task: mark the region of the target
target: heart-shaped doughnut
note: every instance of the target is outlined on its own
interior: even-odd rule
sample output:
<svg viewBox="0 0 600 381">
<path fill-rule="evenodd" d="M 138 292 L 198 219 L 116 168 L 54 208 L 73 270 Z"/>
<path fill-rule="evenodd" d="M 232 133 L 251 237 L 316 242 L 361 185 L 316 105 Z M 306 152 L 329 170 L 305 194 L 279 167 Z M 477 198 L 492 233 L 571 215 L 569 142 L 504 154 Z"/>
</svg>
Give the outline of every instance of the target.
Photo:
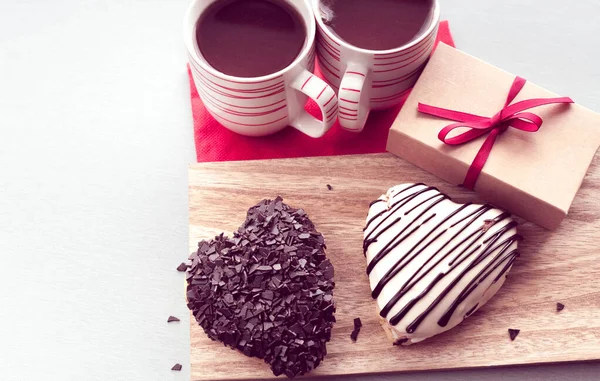
<svg viewBox="0 0 600 381">
<path fill-rule="evenodd" d="M 319 365 L 326 354 L 326 342 L 330 340 L 335 308 L 333 298 L 334 280 L 334 267 L 326 257 L 324 239 L 302 209 L 294 209 L 282 202 L 281 197 L 274 200 L 264 200 L 248 211 L 246 220 L 231 239 L 222 234 L 210 241 L 199 241 L 198 250 L 190 256 L 191 264 L 187 277 L 187 292 L 188 306 L 208 336 L 242 352 L 247 356 L 260 358 L 270 365 L 274 375 L 286 374 L 290 378 L 307 373 Z"/>
<path fill-rule="evenodd" d="M 416 343 L 453 328 L 484 305 L 501 287 L 514 261 L 519 255 L 517 250 L 518 242 L 522 237 L 517 234 L 517 224 L 509 214 L 490 205 L 458 204 L 435 188 L 420 184 L 402 184 L 389 189 L 387 193 L 371 203 L 364 232 L 364 249 L 372 295 L 377 301 L 378 310 L 384 327 L 396 345 Z"/>
</svg>

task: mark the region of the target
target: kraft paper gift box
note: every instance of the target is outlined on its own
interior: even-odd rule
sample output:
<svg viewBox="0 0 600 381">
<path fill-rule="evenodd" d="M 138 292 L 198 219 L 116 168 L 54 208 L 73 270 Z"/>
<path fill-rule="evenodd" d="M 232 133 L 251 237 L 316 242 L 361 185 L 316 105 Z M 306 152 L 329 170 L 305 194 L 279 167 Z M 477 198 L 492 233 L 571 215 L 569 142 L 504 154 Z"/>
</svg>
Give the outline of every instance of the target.
<svg viewBox="0 0 600 381">
<path fill-rule="evenodd" d="M 526 110 L 540 117 L 544 121 L 537 132 L 528 132 L 508 127 L 497 138 L 473 189 L 485 200 L 548 229 L 556 229 L 566 216 L 600 144 L 600 115 L 576 104 L 551 104 Z M 487 134 L 460 145 L 448 145 L 438 139 L 438 132 L 455 121 L 420 113 L 418 109 L 419 103 L 482 116 L 491 117 L 504 108 L 515 76 L 447 45 L 440 44 L 424 71 L 390 130 L 387 145 L 388 151 L 455 185 L 463 184 L 468 170 L 486 138 Z M 552 93 L 527 81 L 512 103 L 527 99 L 558 97 Z M 465 132 L 464 127 L 454 133 Z"/>
</svg>

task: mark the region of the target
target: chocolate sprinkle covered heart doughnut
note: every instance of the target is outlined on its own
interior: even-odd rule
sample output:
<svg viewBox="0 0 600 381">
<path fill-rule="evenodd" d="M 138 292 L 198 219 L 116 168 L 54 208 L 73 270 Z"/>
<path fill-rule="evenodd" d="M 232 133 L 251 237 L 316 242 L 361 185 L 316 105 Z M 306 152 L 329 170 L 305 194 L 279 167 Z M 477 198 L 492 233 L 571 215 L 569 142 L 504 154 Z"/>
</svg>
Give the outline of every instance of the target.
<svg viewBox="0 0 600 381">
<path fill-rule="evenodd" d="M 484 305 L 501 287 L 513 263 L 518 256 L 517 246 L 522 237 L 517 234 L 517 224 L 509 214 L 490 205 L 458 204 L 435 188 L 420 184 L 405 184 L 396 186 L 371 204 L 364 233 L 364 249 L 372 294 L 376 300 L 384 328 L 396 345 L 416 343 L 453 328 Z"/>
<path fill-rule="evenodd" d="M 199 241 L 198 250 L 190 256 L 191 264 L 187 277 L 187 292 L 188 306 L 200 325 L 211 339 L 220 341 L 248 356 L 261 358 L 270 365 L 275 376 L 283 374 L 291 378 L 307 373 L 318 366 L 326 354 L 326 343 L 330 340 L 335 308 L 333 299 L 334 279 L 334 267 L 326 257 L 324 239 L 302 209 L 294 209 L 287 205 L 279 197 L 274 200 L 264 200 L 248 211 L 246 220 L 231 239 L 222 234 L 209 241 Z"/>
</svg>

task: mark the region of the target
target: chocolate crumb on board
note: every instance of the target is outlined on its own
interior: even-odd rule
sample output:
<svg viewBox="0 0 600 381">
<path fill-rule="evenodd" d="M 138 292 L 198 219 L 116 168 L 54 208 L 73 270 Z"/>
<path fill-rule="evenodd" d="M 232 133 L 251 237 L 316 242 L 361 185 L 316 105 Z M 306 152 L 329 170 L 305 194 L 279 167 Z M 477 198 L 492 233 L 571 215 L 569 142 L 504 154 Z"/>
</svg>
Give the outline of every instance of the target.
<svg viewBox="0 0 600 381">
<path fill-rule="evenodd" d="M 333 188 L 330 184 L 328 184 L 326 185 L 328 190 L 330 191 L 334 189 Z"/>
<path fill-rule="evenodd" d="M 358 334 L 360 333 L 360 330 L 362 326 L 362 323 L 360 318 L 355 318 L 354 321 L 354 329 L 351 334 L 350 336 L 352 341 L 355 342 L 357 341 Z"/>
<path fill-rule="evenodd" d="M 511 341 L 514 341 L 520 332 L 520 330 L 516 329 L 508 329 L 508 331 Z"/>
<path fill-rule="evenodd" d="M 558 312 L 562 311 L 565 307 L 565 305 L 559 302 L 559 303 L 556 304 L 556 308 L 557 312 Z"/>
<path fill-rule="evenodd" d="M 352 341 L 355 342 L 357 341 L 358 334 L 360 333 L 360 328 L 355 328 L 352 332 L 350 336 Z"/>
<path fill-rule="evenodd" d="M 180 320 L 180 319 L 174 316 L 169 316 L 167 321 L 168 323 L 175 322 L 179 322 Z"/>
<path fill-rule="evenodd" d="M 186 263 L 182 263 L 177 267 L 177 271 L 182 272 L 183 272 L 187 271 L 188 267 Z"/>
<path fill-rule="evenodd" d="M 171 369 L 171 370 L 176 371 L 181 371 L 182 369 L 182 365 L 180 364 L 175 364 Z"/>
<path fill-rule="evenodd" d="M 247 356 L 261 358 L 270 366 L 275 376 L 283 374 L 290 378 L 307 373 L 319 365 L 327 353 L 326 343 L 330 340 L 336 306 L 333 299 L 334 279 L 334 268 L 325 254 L 325 242 L 323 236 L 317 231 L 304 210 L 290 207 L 279 197 L 274 200 L 264 200 L 248 210 L 246 220 L 230 239 L 222 234 L 209 241 L 199 241 L 197 252 L 190 257 L 191 266 L 187 279 L 187 292 L 188 306 L 197 321 L 211 339 L 238 350 Z"/>
</svg>

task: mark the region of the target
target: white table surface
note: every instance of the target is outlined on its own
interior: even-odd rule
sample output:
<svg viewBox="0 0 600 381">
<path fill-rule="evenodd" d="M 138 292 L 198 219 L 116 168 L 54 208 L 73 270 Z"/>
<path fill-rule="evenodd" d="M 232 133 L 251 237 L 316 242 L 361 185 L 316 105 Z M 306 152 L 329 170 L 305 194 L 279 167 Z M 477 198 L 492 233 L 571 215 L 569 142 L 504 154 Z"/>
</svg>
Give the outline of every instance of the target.
<svg viewBox="0 0 600 381">
<path fill-rule="evenodd" d="M 0 381 L 57 380 L 189 380 L 189 320 L 182 294 L 183 275 L 174 269 L 187 255 L 187 164 L 195 160 L 193 137 L 181 26 L 187 0 L 0 0 Z M 443 18 L 449 19 L 459 48 L 561 94 L 572 96 L 578 102 L 600 112 L 600 27 L 597 21 L 600 4 L 597 0 L 442 0 Z M 600 364 L 578 364 L 344 378 L 348 380 L 598 380 Z M 169 314 L 181 317 L 182 323 L 166 324 Z M 177 361 L 185 366 L 180 373 L 169 370 Z"/>
</svg>

